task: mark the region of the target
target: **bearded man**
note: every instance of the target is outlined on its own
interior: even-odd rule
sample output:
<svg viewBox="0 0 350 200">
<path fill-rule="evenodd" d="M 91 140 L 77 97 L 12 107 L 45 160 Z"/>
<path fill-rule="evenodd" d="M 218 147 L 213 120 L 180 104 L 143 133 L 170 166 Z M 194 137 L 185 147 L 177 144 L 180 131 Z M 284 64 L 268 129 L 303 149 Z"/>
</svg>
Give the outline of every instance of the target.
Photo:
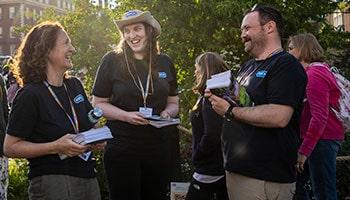
<svg viewBox="0 0 350 200">
<path fill-rule="evenodd" d="M 230 200 L 276 199 L 281 200 L 292 199 L 295 188 L 295 167 L 297 156 L 300 114 L 307 80 L 305 72 L 300 63 L 291 55 L 282 49 L 281 40 L 284 25 L 282 16 L 278 10 L 269 6 L 255 6 L 250 11 L 246 12 L 241 25 L 241 37 L 245 47 L 245 51 L 254 58 L 241 65 L 237 79 L 246 89 L 253 103 L 251 107 L 238 107 L 235 103 L 230 103 L 224 99 L 214 95 L 208 89 L 205 94 L 211 102 L 214 110 L 225 118 L 223 128 L 222 135 L 224 162 L 226 173 L 226 182 Z"/>
</svg>

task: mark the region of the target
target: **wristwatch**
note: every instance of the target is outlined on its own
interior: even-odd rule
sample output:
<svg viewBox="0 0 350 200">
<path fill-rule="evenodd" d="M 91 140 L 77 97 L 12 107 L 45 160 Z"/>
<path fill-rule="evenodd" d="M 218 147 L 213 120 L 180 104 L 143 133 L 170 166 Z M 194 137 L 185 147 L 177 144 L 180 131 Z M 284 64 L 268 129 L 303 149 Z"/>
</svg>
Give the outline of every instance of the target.
<svg viewBox="0 0 350 200">
<path fill-rule="evenodd" d="M 233 120 L 234 119 L 234 115 L 232 111 L 235 106 L 232 104 L 230 104 L 229 108 L 227 110 L 224 115 L 224 119 L 225 118 L 229 121 Z"/>
</svg>

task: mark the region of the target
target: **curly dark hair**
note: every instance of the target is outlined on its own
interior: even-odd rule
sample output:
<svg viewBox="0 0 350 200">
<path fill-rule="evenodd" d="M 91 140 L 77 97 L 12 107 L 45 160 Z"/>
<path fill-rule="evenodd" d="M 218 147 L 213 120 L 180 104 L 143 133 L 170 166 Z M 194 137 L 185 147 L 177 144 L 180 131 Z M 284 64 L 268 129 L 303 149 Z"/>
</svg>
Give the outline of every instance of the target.
<svg viewBox="0 0 350 200">
<path fill-rule="evenodd" d="M 31 28 L 22 41 L 15 55 L 13 64 L 11 66 L 11 70 L 16 78 L 19 85 L 23 86 L 28 83 L 35 83 L 44 81 L 47 77 L 46 72 L 48 61 L 48 56 L 50 52 L 55 46 L 59 31 L 64 30 L 63 26 L 58 22 L 53 22 L 47 21 L 39 24 Z"/>
</svg>

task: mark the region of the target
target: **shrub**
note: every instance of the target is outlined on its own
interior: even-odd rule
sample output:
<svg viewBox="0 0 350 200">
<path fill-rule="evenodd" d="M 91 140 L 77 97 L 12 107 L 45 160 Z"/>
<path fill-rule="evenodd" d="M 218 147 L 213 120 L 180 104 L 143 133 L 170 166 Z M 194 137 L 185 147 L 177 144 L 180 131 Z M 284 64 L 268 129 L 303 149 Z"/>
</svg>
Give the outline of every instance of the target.
<svg viewBox="0 0 350 200">
<path fill-rule="evenodd" d="M 27 200 L 28 198 L 27 187 L 28 189 L 28 181 L 27 177 L 28 171 L 28 162 L 24 159 L 9 159 L 9 181 L 8 194 L 8 198 L 9 200 L 13 199 L 18 200 Z"/>
</svg>

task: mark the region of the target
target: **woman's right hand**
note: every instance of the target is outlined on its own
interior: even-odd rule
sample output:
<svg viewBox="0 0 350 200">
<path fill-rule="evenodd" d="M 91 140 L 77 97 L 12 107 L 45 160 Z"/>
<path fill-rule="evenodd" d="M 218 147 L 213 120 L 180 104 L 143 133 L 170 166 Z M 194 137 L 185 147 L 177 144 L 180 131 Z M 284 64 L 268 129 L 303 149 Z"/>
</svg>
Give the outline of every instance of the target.
<svg viewBox="0 0 350 200">
<path fill-rule="evenodd" d="M 125 121 L 131 124 L 136 125 L 145 125 L 149 124 L 149 121 L 143 117 L 143 115 L 139 112 L 127 112 L 126 116 L 125 117 Z"/>
<path fill-rule="evenodd" d="M 82 145 L 76 143 L 72 140 L 75 135 L 71 134 L 66 134 L 54 142 L 54 143 L 59 154 L 63 154 L 69 156 L 67 157 L 71 157 L 79 155 L 83 153 L 88 150 L 88 146 Z"/>
</svg>

